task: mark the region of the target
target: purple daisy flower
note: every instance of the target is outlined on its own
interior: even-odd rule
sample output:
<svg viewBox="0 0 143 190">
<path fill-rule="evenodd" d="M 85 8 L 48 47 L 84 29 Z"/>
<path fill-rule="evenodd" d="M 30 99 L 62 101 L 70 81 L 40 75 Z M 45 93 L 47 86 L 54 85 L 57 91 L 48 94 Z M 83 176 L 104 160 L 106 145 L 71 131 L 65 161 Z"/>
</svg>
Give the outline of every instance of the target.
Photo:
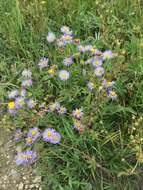
<svg viewBox="0 0 143 190">
<path fill-rule="evenodd" d="M 92 65 L 95 67 L 100 67 L 102 64 L 102 60 L 98 58 L 93 58 L 92 61 Z"/>
<path fill-rule="evenodd" d="M 77 130 L 79 130 L 83 128 L 83 126 L 80 120 L 75 120 L 74 123 L 73 128 Z"/>
<path fill-rule="evenodd" d="M 51 104 L 50 104 L 48 108 L 49 108 L 49 112 L 55 111 L 59 109 L 60 107 L 60 103 L 59 102 L 55 102 Z"/>
<path fill-rule="evenodd" d="M 23 80 L 21 85 L 26 88 L 26 87 L 30 87 L 32 84 L 32 80 L 30 79 L 25 79 Z"/>
<path fill-rule="evenodd" d="M 87 85 L 89 90 L 92 91 L 93 90 L 95 86 L 94 83 L 89 81 Z"/>
<path fill-rule="evenodd" d="M 49 128 L 45 129 L 45 131 L 43 133 L 43 140 L 46 142 L 50 142 L 53 134 L 55 131 L 55 130 L 51 128 Z"/>
<path fill-rule="evenodd" d="M 17 97 L 15 101 L 15 108 L 20 109 L 18 108 L 23 108 L 25 104 L 24 98 L 22 97 Z"/>
<path fill-rule="evenodd" d="M 90 51 L 92 54 L 93 55 L 98 55 L 102 53 L 97 49 L 93 47 L 93 48 L 90 49 Z"/>
<path fill-rule="evenodd" d="M 116 81 L 109 81 L 106 79 L 104 79 L 102 83 L 102 85 L 106 88 L 112 88 L 114 86 L 115 82 Z"/>
<path fill-rule="evenodd" d="M 65 45 L 65 41 L 64 41 L 61 39 L 57 39 L 57 46 L 60 47 L 64 47 Z"/>
<path fill-rule="evenodd" d="M 33 163 L 36 161 L 37 157 L 37 156 L 36 152 L 32 150 L 29 150 L 25 152 L 28 158 L 28 163 L 32 164 Z"/>
<path fill-rule="evenodd" d="M 18 97 L 18 90 L 14 90 L 10 92 L 8 96 L 9 99 L 12 99 L 16 97 L 17 95 Z"/>
<path fill-rule="evenodd" d="M 84 114 L 82 108 L 78 108 L 80 109 L 75 109 L 72 114 L 73 114 L 73 116 L 77 118 L 81 118 L 83 115 Z"/>
<path fill-rule="evenodd" d="M 53 144 L 58 144 L 60 142 L 61 138 L 60 134 L 58 132 L 54 132 L 52 135 L 51 140 L 50 138 L 50 143 Z"/>
<path fill-rule="evenodd" d="M 24 163 L 23 153 L 21 152 L 19 152 L 15 157 L 15 161 L 17 165 L 20 165 Z"/>
<path fill-rule="evenodd" d="M 73 57 L 71 56 L 72 57 L 68 57 L 64 58 L 63 63 L 65 66 L 70 66 L 73 62 Z"/>
<path fill-rule="evenodd" d="M 36 127 L 32 128 L 29 130 L 28 136 L 31 136 L 36 140 L 40 135 L 39 129 Z"/>
<path fill-rule="evenodd" d="M 61 32 L 65 34 L 72 35 L 72 31 L 70 31 L 69 27 L 65 26 L 62 26 L 61 28 Z"/>
<path fill-rule="evenodd" d="M 111 50 L 107 50 L 103 52 L 102 57 L 103 55 L 103 60 L 109 59 L 113 58 L 113 54 Z"/>
<path fill-rule="evenodd" d="M 65 34 L 61 36 L 61 40 L 66 44 L 69 43 L 69 44 L 73 42 L 73 37 L 72 36 L 68 34 Z"/>
<path fill-rule="evenodd" d="M 68 110 L 64 107 L 62 106 L 56 111 L 61 115 L 62 115 L 66 113 L 67 111 Z"/>
<path fill-rule="evenodd" d="M 48 66 L 49 59 L 45 57 L 41 58 L 41 59 L 38 64 L 39 68 L 42 69 Z"/>
<path fill-rule="evenodd" d="M 19 128 L 17 131 L 16 129 L 14 136 L 16 141 L 21 139 L 22 137 L 22 132 Z"/>
<path fill-rule="evenodd" d="M 30 108 L 34 108 L 36 104 L 36 100 L 35 102 L 32 98 L 27 101 L 27 106 Z"/>
<path fill-rule="evenodd" d="M 65 70 L 61 70 L 60 72 L 59 70 L 59 78 L 64 81 L 68 80 L 70 76 L 70 73 L 69 72 Z"/>
<path fill-rule="evenodd" d="M 20 91 L 20 96 L 25 98 L 27 94 L 27 93 L 26 89 L 22 88 Z"/>
<path fill-rule="evenodd" d="M 116 100 L 117 98 L 117 94 L 114 90 L 110 90 L 108 93 L 108 97 L 112 99 L 112 100 Z"/>
<path fill-rule="evenodd" d="M 26 139 L 26 143 L 28 146 L 32 145 L 35 141 L 35 139 L 30 135 L 28 135 Z"/>
<path fill-rule="evenodd" d="M 81 45 L 80 45 L 76 47 L 78 48 L 77 49 L 78 51 L 83 53 L 87 51 L 86 50 L 85 46 Z"/>
<path fill-rule="evenodd" d="M 54 42 L 56 38 L 54 33 L 53 32 L 49 32 L 47 36 L 47 41 L 51 43 L 52 42 Z"/>
<path fill-rule="evenodd" d="M 27 70 L 23 70 L 22 75 L 22 76 L 26 77 L 31 78 L 31 74 L 32 75 L 31 71 Z"/>
<path fill-rule="evenodd" d="M 26 153 L 29 151 L 25 151 L 25 153 L 24 151 L 22 155 L 23 157 L 23 162 L 24 164 L 29 162 L 28 158 L 28 154 Z"/>
<path fill-rule="evenodd" d="M 102 77 L 104 73 L 104 68 L 102 67 L 97 67 L 95 70 L 95 75 L 98 77 Z"/>
</svg>

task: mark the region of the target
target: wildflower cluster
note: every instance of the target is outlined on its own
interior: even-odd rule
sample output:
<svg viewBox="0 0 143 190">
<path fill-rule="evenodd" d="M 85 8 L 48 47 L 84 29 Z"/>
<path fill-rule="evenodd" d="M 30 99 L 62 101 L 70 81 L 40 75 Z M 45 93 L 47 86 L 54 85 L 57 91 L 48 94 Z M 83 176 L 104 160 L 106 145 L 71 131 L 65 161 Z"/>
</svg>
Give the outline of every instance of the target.
<svg viewBox="0 0 143 190">
<path fill-rule="evenodd" d="M 52 144 L 58 144 L 60 142 L 61 138 L 60 134 L 53 129 L 51 128 L 44 129 L 46 130 L 41 134 L 38 128 L 36 127 L 33 128 L 29 129 L 28 134 L 27 132 L 26 137 L 24 134 L 21 129 L 16 130 L 14 136 L 16 141 L 22 140 L 23 137 L 25 137 L 26 146 L 27 147 L 31 146 L 38 138 L 40 138 L 45 142 L 50 142 Z M 16 155 L 15 160 L 16 164 L 19 165 L 27 163 L 34 163 L 36 161 L 37 155 L 35 151 L 31 150 L 27 150 L 24 152 L 20 152 Z"/>
<path fill-rule="evenodd" d="M 40 135 L 39 129 L 36 127 L 31 129 L 30 129 L 28 134 L 26 138 L 26 144 L 29 146 L 35 142 Z"/>
<path fill-rule="evenodd" d="M 106 99 L 116 100 L 117 96 L 115 82 L 111 77 L 109 77 L 111 59 L 113 58 L 113 54 L 111 50 L 106 50 L 102 52 L 93 44 L 86 44 L 82 43 L 79 39 L 74 38 L 73 33 L 67 26 L 63 26 L 60 30 L 61 34 L 58 38 L 53 32 L 49 32 L 47 36 L 48 46 L 54 48 L 54 52 L 60 53 L 60 56 L 57 56 L 58 63 L 56 65 L 55 59 L 52 60 L 52 54 L 47 55 L 49 56 L 44 55 L 40 60 L 36 66 L 39 70 L 38 76 L 38 80 L 44 82 L 40 79 L 46 74 L 50 84 L 53 86 L 53 92 L 56 91 L 53 95 L 53 100 L 50 101 L 46 99 L 47 94 L 48 83 L 41 84 L 44 92 L 43 97 L 35 98 L 38 100 L 34 100 L 31 95 L 29 97 L 29 89 L 32 85 L 32 71 L 25 69 L 22 73 L 22 79 L 20 90 L 14 90 L 8 94 L 9 101 L 8 106 L 8 112 L 14 116 L 20 110 L 26 111 L 31 109 L 35 110 L 36 115 L 35 117 L 39 116 L 43 117 L 43 113 L 48 114 L 56 114 L 57 118 L 61 117 L 65 117 L 72 121 L 72 127 L 80 133 L 84 131 L 87 124 L 83 121 L 85 121 L 84 116 L 88 117 L 86 110 L 82 104 L 82 100 L 79 104 L 74 99 L 74 95 L 70 100 L 65 99 L 63 93 L 60 97 L 59 94 L 58 89 L 64 89 L 72 87 L 78 81 L 83 81 L 79 83 L 79 91 L 82 84 L 82 91 L 87 95 L 96 96 L 96 100 L 98 100 L 98 95 L 105 94 Z M 50 127 L 45 129 L 42 134 L 37 127 L 33 127 L 35 128 L 30 129 L 25 138 L 25 143 L 28 147 L 32 145 L 39 138 L 46 142 L 53 144 L 58 144 L 61 139 L 61 135 L 54 129 Z M 16 163 L 20 164 L 30 162 L 28 163 L 33 163 L 36 158 L 36 152 L 27 152 L 19 153 L 16 157 Z M 15 135 L 15 140 L 22 140 L 23 135 L 21 130 L 16 130 Z M 72 105 L 68 106 L 68 101 L 72 101 Z M 64 103 L 67 100 L 66 104 Z M 34 91 L 34 87 L 32 90 Z"/>
<path fill-rule="evenodd" d="M 82 132 L 84 127 L 83 126 L 82 122 L 81 124 L 81 119 L 84 113 L 83 112 L 82 108 L 77 109 L 77 107 L 74 111 L 73 109 L 72 115 L 74 119 L 74 123 L 73 128 L 79 131 L 80 132 Z"/>
<path fill-rule="evenodd" d="M 60 142 L 61 138 L 60 134 L 53 129 L 54 128 L 49 128 L 45 129 L 45 131 L 43 133 L 43 140 L 46 142 L 50 142 L 52 144 L 56 144 Z"/>
<path fill-rule="evenodd" d="M 20 109 L 28 107 L 29 108 L 34 108 L 36 104 L 36 100 L 35 102 L 31 96 L 29 99 L 28 86 L 29 88 L 32 84 L 32 80 L 31 78 L 32 74 L 31 71 L 27 70 L 23 70 L 22 75 L 23 80 L 22 80 L 20 89 L 18 90 L 14 90 L 10 92 L 9 92 L 8 96 L 9 100 L 8 105 L 8 112 L 13 115 L 15 115 Z"/>
<path fill-rule="evenodd" d="M 20 152 L 18 153 L 15 158 L 15 161 L 17 165 L 25 164 L 30 163 L 31 164 L 35 162 L 37 157 L 36 152 L 35 152 L 31 150 L 26 150 L 28 151 Z"/>
<path fill-rule="evenodd" d="M 62 64 L 68 68 L 61 70 L 54 71 L 56 70 L 54 69 L 49 69 L 48 73 L 51 74 L 52 72 L 52 76 L 56 75 L 57 74 L 58 75 L 60 80 L 64 81 L 68 80 L 72 77 L 69 66 L 73 65 L 77 66 L 79 60 L 80 58 L 80 63 L 85 65 L 85 69 L 83 71 L 83 75 L 86 76 L 87 64 L 89 67 L 89 69 L 92 74 L 89 76 L 89 80 L 87 83 L 87 87 L 89 90 L 91 92 L 98 88 L 100 92 L 101 90 L 105 92 L 106 96 L 113 100 L 117 100 L 117 94 L 114 87 L 115 81 L 113 81 L 109 78 L 106 77 L 106 71 L 108 71 L 107 67 L 108 67 L 111 58 L 112 59 L 113 58 L 113 54 L 111 50 L 106 50 L 102 52 L 95 46 L 90 44 L 86 45 L 81 44 L 80 40 L 78 39 L 74 39 L 73 36 L 73 32 L 66 26 L 62 26 L 61 29 L 62 35 L 58 38 L 57 39 L 55 34 L 51 32 L 48 33 L 47 40 L 50 44 L 52 42 L 60 48 L 63 48 L 63 51 L 67 49 L 70 51 L 70 55 L 65 57 L 62 62 L 64 63 Z M 42 58 L 44 67 L 48 67 L 48 58 Z M 41 68 L 41 60 L 39 64 L 40 70 Z M 68 49 L 73 49 L 71 53 L 71 50 Z M 77 58 L 78 55 L 78 60 Z"/>
</svg>

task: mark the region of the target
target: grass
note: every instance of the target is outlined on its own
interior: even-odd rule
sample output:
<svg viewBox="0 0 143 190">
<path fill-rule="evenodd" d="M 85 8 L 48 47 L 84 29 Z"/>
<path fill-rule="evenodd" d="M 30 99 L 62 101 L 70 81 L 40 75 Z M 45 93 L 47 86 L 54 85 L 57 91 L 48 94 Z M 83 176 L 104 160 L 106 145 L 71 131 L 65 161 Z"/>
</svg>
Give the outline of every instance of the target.
<svg viewBox="0 0 143 190">
<path fill-rule="evenodd" d="M 44 98 L 46 93 L 49 95 L 46 101 L 51 101 L 51 95 L 60 100 L 71 109 L 77 104 L 86 108 L 87 116 L 84 122 L 93 124 L 91 129 L 89 125 L 83 135 L 77 134 L 71 127 L 71 122 L 68 117 L 58 119 L 56 115 L 52 113 L 36 119 L 33 112 L 28 114 L 25 119 L 20 117 L 14 120 L 5 114 L 9 123 L 14 121 L 15 125 L 23 128 L 37 126 L 43 129 L 48 126 L 54 126 L 62 135 L 62 140 L 59 146 L 44 145 L 39 142 L 34 146 L 39 152 L 39 159 L 36 165 L 38 171 L 43 178 L 43 190 L 49 189 L 54 190 L 137 190 L 142 189 L 142 183 L 143 155 L 142 148 L 143 142 L 142 138 L 143 134 L 142 124 L 143 100 L 143 34 L 142 13 L 143 5 L 142 1 L 136 0 L 94 0 L 59 0 L 43 1 L 32 0 L 28 1 L 8 0 L 7 1 L 1 0 L 0 5 L 0 15 L 1 19 L 0 28 L 0 79 L 1 83 L 0 88 L 0 98 L 2 102 L 6 102 L 7 91 L 14 88 L 19 85 L 19 78 L 22 70 L 27 67 L 32 69 L 35 80 L 35 85 L 32 91 L 34 98 Z M 79 89 L 83 81 L 77 80 L 65 87 L 55 81 L 48 82 L 44 72 L 41 80 L 35 66 L 43 54 L 49 56 L 47 47 L 46 36 L 49 31 L 53 31 L 57 34 L 61 25 L 68 25 L 74 32 L 75 36 L 79 37 L 86 43 L 91 42 L 96 45 L 101 50 L 108 49 L 112 49 L 117 55 L 112 62 L 113 79 L 116 79 L 116 87 L 118 94 L 118 101 L 114 103 L 102 100 L 102 96 L 98 102 L 94 96 L 87 93 L 83 88 Z M 55 64 L 62 60 L 62 55 L 56 55 L 54 49 L 51 50 Z M 48 84 L 49 89 L 44 88 Z M 0 107 L 0 112 L 4 112 Z"/>
</svg>

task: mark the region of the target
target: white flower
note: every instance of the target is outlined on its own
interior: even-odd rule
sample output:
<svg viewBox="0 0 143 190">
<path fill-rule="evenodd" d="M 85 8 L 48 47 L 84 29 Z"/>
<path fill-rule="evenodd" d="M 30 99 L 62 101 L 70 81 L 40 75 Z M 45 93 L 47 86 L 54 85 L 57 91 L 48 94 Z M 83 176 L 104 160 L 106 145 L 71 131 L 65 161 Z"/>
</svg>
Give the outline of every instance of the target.
<svg viewBox="0 0 143 190">
<path fill-rule="evenodd" d="M 66 66 L 70 66 L 73 62 L 73 61 L 72 57 L 66 57 L 65 59 L 64 57 L 63 64 Z"/>
<path fill-rule="evenodd" d="M 42 58 L 41 59 L 38 64 L 39 68 L 42 69 L 48 66 L 48 63 L 49 59 L 44 57 Z"/>
<path fill-rule="evenodd" d="M 54 42 L 56 38 L 54 33 L 50 32 L 49 32 L 47 36 L 47 41 L 51 43 L 52 42 Z"/>
<path fill-rule="evenodd" d="M 61 70 L 60 72 L 59 70 L 59 78 L 62 80 L 68 80 L 70 75 L 70 73 L 69 72 L 65 70 Z"/>
<path fill-rule="evenodd" d="M 72 31 L 70 31 L 69 27 L 65 26 L 62 26 L 61 28 L 61 32 L 65 34 L 72 35 Z"/>
</svg>

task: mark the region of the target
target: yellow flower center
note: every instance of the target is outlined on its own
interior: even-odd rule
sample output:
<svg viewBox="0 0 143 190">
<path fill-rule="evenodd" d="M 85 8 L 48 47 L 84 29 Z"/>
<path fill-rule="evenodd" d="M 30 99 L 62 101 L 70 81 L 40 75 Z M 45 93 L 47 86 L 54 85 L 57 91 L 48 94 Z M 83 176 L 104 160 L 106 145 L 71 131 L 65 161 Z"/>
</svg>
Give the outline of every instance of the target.
<svg viewBox="0 0 143 190">
<path fill-rule="evenodd" d="M 32 143 L 32 139 L 30 137 L 27 141 L 28 143 Z"/>
<path fill-rule="evenodd" d="M 52 138 L 55 142 L 58 138 L 57 136 L 53 136 Z"/>
<path fill-rule="evenodd" d="M 19 155 L 17 159 L 20 160 L 23 158 Z"/>
<path fill-rule="evenodd" d="M 76 112 L 76 114 L 80 114 L 81 112 L 81 110 L 77 109 Z"/>
<path fill-rule="evenodd" d="M 15 105 L 15 103 L 13 102 L 9 102 L 8 106 L 10 110 L 11 109 L 14 109 Z"/>
<path fill-rule="evenodd" d="M 111 82 L 109 80 L 107 83 L 107 86 L 111 86 Z"/>
<path fill-rule="evenodd" d="M 23 99 L 19 99 L 18 103 L 21 104 L 25 103 L 24 102 L 24 100 Z"/>
<path fill-rule="evenodd" d="M 47 61 L 42 61 L 42 64 L 45 65 L 47 64 Z"/>
<path fill-rule="evenodd" d="M 53 39 L 53 36 L 51 35 L 50 34 L 49 39 Z"/>
<path fill-rule="evenodd" d="M 60 40 L 59 45 L 61 45 L 62 47 L 63 44 L 62 40 L 61 42 Z"/>
<path fill-rule="evenodd" d="M 30 154 L 29 157 L 30 158 L 32 159 L 32 154 Z"/>
<path fill-rule="evenodd" d="M 26 75 L 29 73 L 26 71 L 23 73 Z"/>
<path fill-rule="evenodd" d="M 28 80 L 24 83 L 27 85 L 29 85 L 29 81 Z"/>
<path fill-rule="evenodd" d="M 95 51 L 94 47 L 93 49 L 92 47 L 91 52 L 94 53 Z"/>
<path fill-rule="evenodd" d="M 48 131 L 47 134 L 48 137 L 50 137 L 52 133 L 50 132 L 52 131 Z"/>
<path fill-rule="evenodd" d="M 95 61 L 95 64 L 98 65 L 99 63 L 99 61 Z"/>
<path fill-rule="evenodd" d="M 32 134 L 34 137 L 37 133 L 37 131 L 33 130 L 32 133 Z"/>
<path fill-rule="evenodd" d="M 116 96 L 116 92 L 114 91 L 112 91 L 111 94 L 111 96 Z"/>
<path fill-rule="evenodd" d="M 16 136 L 18 136 L 18 137 L 22 135 L 19 133 L 17 133 Z"/>
<path fill-rule="evenodd" d="M 70 36 L 65 36 L 65 40 L 70 40 Z"/>
<path fill-rule="evenodd" d="M 62 106 L 60 109 L 61 112 L 64 112 L 65 110 Z"/>
<path fill-rule="evenodd" d="M 66 73 L 62 73 L 61 75 L 64 79 L 65 77 L 66 79 L 67 75 Z"/>
<path fill-rule="evenodd" d="M 97 71 L 99 72 L 97 73 L 102 74 L 102 71 L 100 70 Z"/>
<path fill-rule="evenodd" d="M 28 157 L 25 153 L 23 156 L 24 159 L 27 159 Z"/>
<path fill-rule="evenodd" d="M 110 58 L 110 54 L 108 53 L 104 55 L 106 59 L 107 58 Z"/>
<path fill-rule="evenodd" d="M 80 128 L 81 124 L 80 122 L 76 122 L 75 124 L 78 128 L 79 126 Z"/>
</svg>

